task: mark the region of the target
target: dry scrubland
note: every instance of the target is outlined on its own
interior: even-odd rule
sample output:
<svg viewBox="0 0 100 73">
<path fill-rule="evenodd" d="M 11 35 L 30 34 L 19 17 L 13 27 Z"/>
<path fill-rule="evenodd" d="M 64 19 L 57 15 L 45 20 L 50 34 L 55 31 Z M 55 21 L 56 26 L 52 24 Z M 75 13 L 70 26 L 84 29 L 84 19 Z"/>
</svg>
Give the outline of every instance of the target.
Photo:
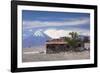
<svg viewBox="0 0 100 73">
<path fill-rule="evenodd" d="M 42 49 L 43 50 L 37 49 L 39 50 L 27 49 L 23 49 L 23 53 L 22 60 L 24 62 L 30 62 L 43 61 L 50 61 L 63 60 L 76 60 L 89 59 L 90 57 L 90 52 L 89 51 L 75 52 L 63 52 L 55 54 L 46 54 L 45 52 L 45 48 L 44 50 Z M 42 52 L 41 53 L 41 51 L 42 51 Z"/>
</svg>

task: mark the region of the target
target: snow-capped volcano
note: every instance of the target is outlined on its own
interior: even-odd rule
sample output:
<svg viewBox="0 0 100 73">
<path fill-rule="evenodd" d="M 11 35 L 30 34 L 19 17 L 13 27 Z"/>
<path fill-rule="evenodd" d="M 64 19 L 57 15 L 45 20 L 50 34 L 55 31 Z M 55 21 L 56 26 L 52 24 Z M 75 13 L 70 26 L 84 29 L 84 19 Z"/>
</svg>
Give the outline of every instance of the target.
<svg viewBox="0 0 100 73">
<path fill-rule="evenodd" d="M 25 39 L 23 39 L 23 48 L 35 47 L 40 46 L 44 46 L 46 41 L 50 39 L 52 39 L 41 30 L 36 30 L 38 31 L 33 32 L 33 34 L 29 35 L 30 36 Z"/>
<path fill-rule="evenodd" d="M 37 32 L 36 30 L 34 34 L 33 32 L 33 36 L 37 36 L 44 37 L 43 33 L 44 34 L 42 31 L 43 30 L 37 30 Z"/>
</svg>

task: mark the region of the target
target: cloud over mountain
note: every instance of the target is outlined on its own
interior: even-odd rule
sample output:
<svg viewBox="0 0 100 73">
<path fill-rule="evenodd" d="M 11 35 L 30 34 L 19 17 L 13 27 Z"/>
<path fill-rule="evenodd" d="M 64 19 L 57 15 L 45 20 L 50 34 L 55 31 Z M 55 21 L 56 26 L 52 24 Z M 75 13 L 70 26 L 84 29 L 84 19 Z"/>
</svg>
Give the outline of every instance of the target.
<svg viewBox="0 0 100 73">
<path fill-rule="evenodd" d="M 70 37 L 69 33 L 72 32 L 76 32 L 80 35 L 88 35 L 89 37 L 90 33 L 88 30 L 78 29 L 73 29 L 69 30 L 65 29 L 67 30 L 59 29 L 61 30 L 55 29 L 48 29 L 44 31 L 45 34 L 52 38 L 58 38 L 63 37 L 67 36 L 65 37 Z"/>
</svg>

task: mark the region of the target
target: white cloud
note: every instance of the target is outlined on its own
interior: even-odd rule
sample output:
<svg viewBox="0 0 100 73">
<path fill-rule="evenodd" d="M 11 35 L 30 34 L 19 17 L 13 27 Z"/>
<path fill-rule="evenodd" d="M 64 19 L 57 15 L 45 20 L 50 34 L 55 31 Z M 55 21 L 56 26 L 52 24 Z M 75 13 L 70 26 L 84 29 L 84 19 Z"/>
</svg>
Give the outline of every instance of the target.
<svg viewBox="0 0 100 73">
<path fill-rule="evenodd" d="M 90 22 L 90 19 L 88 18 L 75 18 L 77 19 L 72 19 L 61 21 L 23 21 L 24 28 L 31 28 L 40 27 L 53 26 L 57 26 L 70 25 L 70 26 L 73 25 L 71 26 L 76 25 L 86 24 Z"/>
<path fill-rule="evenodd" d="M 65 37 L 64 36 L 70 37 L 69 32 L 73 32 L 71 31 L 79 33 L 81 35 L 89 35 L 90 34 L 88 30 L 76 29 L 66 30 L 62 30 L 52 29 L 48 29 L 44 31 L 45 34 L 54 39 L 55 38 Z"/>
<path fill-rule="evenodd" d="M 31 29 L 29 29 L 29 32 L 33 32 L 33 30 Z"/>
<path fill-rule="evenodd" d="M 45 33 L 45 34 L 52 38 L 57 38 L 62 37 L 67 35 L 68 37 L 68 32 L 67 32 L 64 30 L 59 30 L 53 29 L 49 29 L 43 32 Z"/>
</svg>

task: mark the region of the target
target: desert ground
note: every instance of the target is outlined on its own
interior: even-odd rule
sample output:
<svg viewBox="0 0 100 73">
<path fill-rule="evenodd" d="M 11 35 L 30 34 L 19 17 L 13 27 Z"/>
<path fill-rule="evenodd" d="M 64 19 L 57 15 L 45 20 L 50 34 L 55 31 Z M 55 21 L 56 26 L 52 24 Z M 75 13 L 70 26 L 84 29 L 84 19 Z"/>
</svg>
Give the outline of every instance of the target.
<svg viewBox="0 0 100 73">
<path fill-rule="evenodd" d="M 45 61 L 50 61 L 63 60 L 76 60 L 89 59 L 90 57 L 90 52 L 89 51 L 75 52 L 64 52 L 53 54 L 46 54 L 45 48 L 44 50 L 39 50 L 41 49 L 37 50 L 29 49 L 25 49 L 23 50 L 22 61 L 25 62 L 32 62 Z"/>
</svg>

